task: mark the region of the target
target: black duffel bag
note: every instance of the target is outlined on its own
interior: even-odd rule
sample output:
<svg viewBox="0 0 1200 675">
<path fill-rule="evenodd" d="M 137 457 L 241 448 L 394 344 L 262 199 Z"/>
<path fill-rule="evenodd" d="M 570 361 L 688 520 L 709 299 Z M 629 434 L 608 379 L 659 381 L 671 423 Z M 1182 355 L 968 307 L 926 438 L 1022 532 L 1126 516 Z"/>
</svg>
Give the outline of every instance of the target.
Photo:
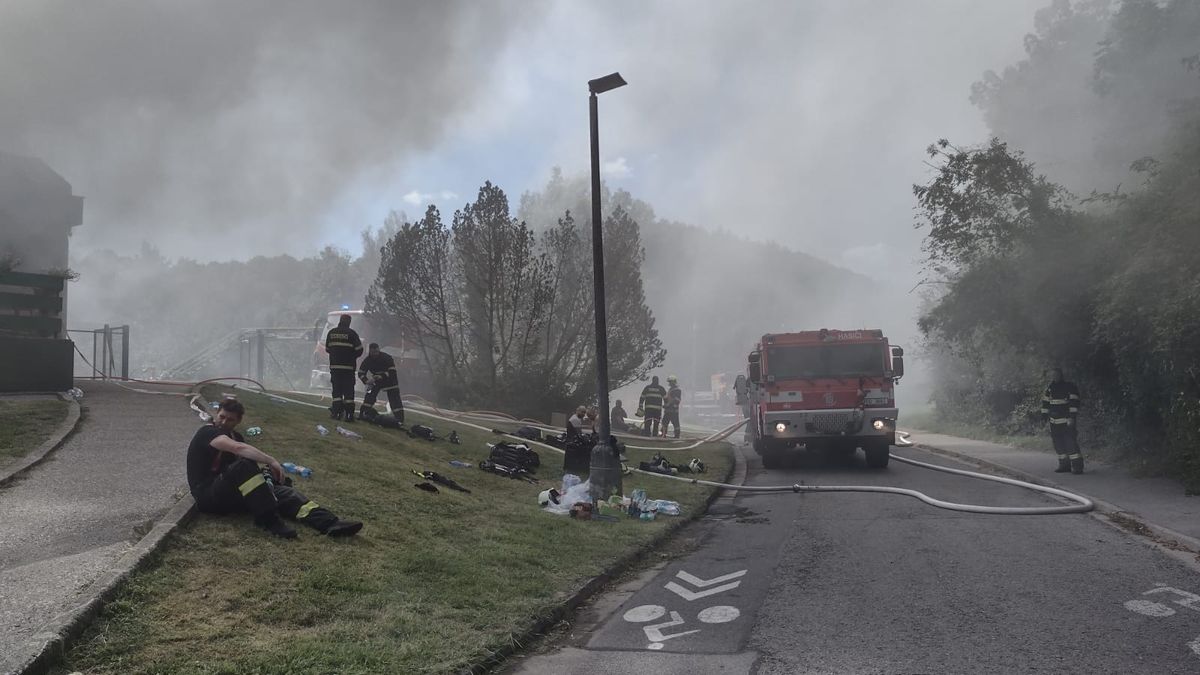
<svg viewBox="0 0 1200 675">
<path fill-rule="evenodd" d="M 540 465 L 540 459 L 537 453 L 524 444 L 516 444 L 504 442 L 500 442 L 492 445 L 489 459 L 494 463 L 509 466 L 519 467 L 531 472 L 535 471 Z"/>
</svg>

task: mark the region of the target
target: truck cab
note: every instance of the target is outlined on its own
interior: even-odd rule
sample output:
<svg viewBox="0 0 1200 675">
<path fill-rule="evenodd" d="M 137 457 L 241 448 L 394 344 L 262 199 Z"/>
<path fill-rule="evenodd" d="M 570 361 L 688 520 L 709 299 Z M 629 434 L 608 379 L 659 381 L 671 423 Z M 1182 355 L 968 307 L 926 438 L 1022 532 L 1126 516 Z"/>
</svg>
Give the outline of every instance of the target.
<svg viewBox="0 0 1200 675">
<path fill-rule="evenodd" d="M 762 456 L 764 467 L 774 468 L 788 452 L 800 447 L 809 450 L 831 450 L 849 455 L 862 447 L 869 467 L 884 468 L 888 465 L 890 446 L 894 445 L 898 410 L 895 400 L 895 386 L 903 375 L 903 348 L 890 345 L 880 329 L 844 330 L 822 329 L 818 330 L 763 335 L 746 360 L 750 413 L 749 428 L 754 450 Z"/>
</svg>

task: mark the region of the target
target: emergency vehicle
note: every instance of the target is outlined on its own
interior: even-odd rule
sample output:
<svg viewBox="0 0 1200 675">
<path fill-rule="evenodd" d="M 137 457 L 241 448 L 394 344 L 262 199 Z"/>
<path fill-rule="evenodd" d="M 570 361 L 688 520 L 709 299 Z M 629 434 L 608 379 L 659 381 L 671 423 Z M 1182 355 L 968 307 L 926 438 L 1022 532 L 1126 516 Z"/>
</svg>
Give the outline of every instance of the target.
<svg viewBox="0 0 1200 675">
<path fill-rule="evenodd" d="M 819 330 L 764 335 L 748 356 L 749 429 L 754 448 L 767 468 L 777 467 L 785 453 L 802 445 L 806 450 L 831 450 L 847 454 L 863 448 L 868 467 L 885 468 L 895 439 L 898 410 L 895 400 L 895 387 L 904 372 L 902 347 L 891 346 L 881 330 Z"/>
</svg>

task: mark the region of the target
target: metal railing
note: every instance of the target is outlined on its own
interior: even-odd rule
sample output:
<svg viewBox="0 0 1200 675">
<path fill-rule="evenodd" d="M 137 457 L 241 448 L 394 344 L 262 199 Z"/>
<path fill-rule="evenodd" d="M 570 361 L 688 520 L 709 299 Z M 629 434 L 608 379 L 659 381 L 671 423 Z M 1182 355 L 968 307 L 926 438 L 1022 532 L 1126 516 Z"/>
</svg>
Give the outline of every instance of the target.
<svg viewBox="0 0 1200 675">
<path fill-rule="evenodd" d="M 111 326 L 107 324 L 103 328 L 89 329 L 67 329 L 67 335 L 75 343 L 76 361 L 74 372 L 76 378 L 91 379 L 129 378 L 130 326 Z M 83 336 L 90 336 L 90 360 L 86 351 L 88 338 Z M 82 336 L 78 339 L 71 338 L 72 334 Z"/>
</svg>

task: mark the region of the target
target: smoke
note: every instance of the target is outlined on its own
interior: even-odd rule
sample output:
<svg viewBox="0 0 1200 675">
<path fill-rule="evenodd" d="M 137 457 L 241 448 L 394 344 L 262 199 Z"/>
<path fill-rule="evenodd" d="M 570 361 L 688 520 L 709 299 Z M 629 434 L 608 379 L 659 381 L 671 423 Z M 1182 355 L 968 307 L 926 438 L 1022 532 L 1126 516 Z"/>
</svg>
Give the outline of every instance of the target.
<svg viewBox="0 0 1200 675">
<path fill-rule="evenodd" d="M 100 245 L 129 250 L 145 239 L 171 256 L 185 254 L 203 259 L 241 257 L 260 252 L 311 253 L 332 203 L 347 187 L 415 153 L 436 147 L 447 125 L 472 104 L 477 83 L 490 77 L 490 58 L 509 38 L 511 26 L 539 8 L 537 2 L 484 6 L 466 2 L 245 2 L 238 0 L 170 0 L 120 1 L 0 0 L 0 148 L 42 158 L 86 197 L 85 222 L 76 235 L 76 245 Z"/>
</svg>

